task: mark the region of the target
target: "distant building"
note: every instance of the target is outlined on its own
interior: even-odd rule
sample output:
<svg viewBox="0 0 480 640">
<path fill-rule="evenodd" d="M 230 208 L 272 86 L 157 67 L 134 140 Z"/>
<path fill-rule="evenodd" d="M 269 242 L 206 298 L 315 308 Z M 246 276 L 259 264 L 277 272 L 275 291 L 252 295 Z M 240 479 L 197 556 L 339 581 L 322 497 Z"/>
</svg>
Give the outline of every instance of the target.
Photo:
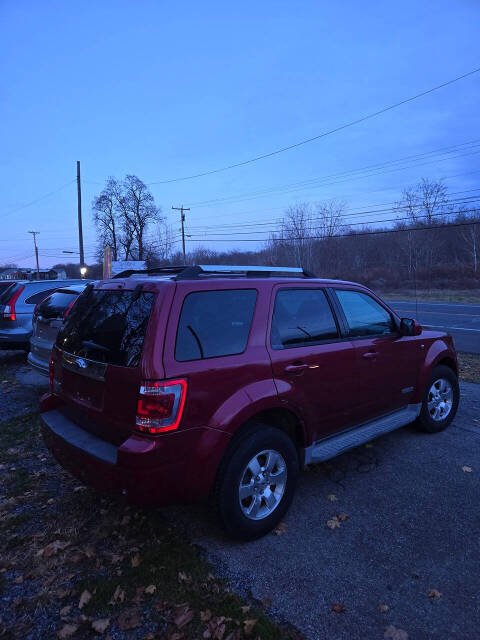
<svg viewBox="0 0 480 640">
<path fill-rule="evenodd" d="M 0 280 L 57 280 L 66 279 L 66 273 L 64 269 L 39 269 L 38 275 L 36 269 L 28 268 L 6 268 L 4 269 L 0 269 Z"/>
</svg>

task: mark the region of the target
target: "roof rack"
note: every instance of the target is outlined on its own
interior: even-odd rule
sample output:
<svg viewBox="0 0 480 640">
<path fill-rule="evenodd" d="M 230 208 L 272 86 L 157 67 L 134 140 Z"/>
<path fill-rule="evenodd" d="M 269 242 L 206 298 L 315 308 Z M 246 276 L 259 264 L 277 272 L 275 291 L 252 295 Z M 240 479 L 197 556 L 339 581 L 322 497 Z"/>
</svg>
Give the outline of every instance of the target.
<svg viewBox="0 0 480 640">
<path fill-rule="evenodd" d="M 213 265 L 177 265 L 173 266 L 166 266 L 143 270 L 127 270 L 115 275 L 114 278 L 127 278 L 133 276 L 156 275 L 170 278 L 176 280 L 194 279 L 212 277 L 251 277 L 255 278 L 282 277 L 292 277 L 315 278 L 316 276 L 309 271 L 299 267 L 283 267 L 261 266 Z"/>
</svg>

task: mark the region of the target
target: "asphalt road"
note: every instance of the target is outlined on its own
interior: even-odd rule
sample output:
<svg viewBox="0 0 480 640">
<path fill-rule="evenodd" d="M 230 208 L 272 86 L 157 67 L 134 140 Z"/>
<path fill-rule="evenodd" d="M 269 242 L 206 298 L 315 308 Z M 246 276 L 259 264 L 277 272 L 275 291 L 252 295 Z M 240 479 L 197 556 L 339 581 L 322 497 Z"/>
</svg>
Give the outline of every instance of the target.
<svg viewBox="0 0 480 640">
<path fill-rule="evenodd" d="M 478 638 L 480 634 L 480 536 L 480 385 L 462 383 L 462 401 L 455 422 L 443 433 L 428 436 L 407 427 L 377 439 L 370 448 L 361 447 L 331 461 L 330 465 L 318 465 L 303 473 L 293 505 L 285 519 L 286 529 L 282 536 L 269 535 L 252 543 L 237 543 L 225 538 L 212 524 L 211 518 L 203 507 L 171 507 L 164 512 L 178 526 L 182 526 L 206 552 L 216 569 L 229 578 L 234 589 L 269 603 L 268 610 L 275 615 L 291 622 L 313 640 L 381 640 L 390 625 L 407 632 L 409 640 L 444 640 Z M 331 531 L 325 522 L 340 512 L 349 516 L 339 528 Z M 345 613 L 335 613 L 331 608 L 334 603 L 344 604 Z M 432 588 L 442 593 L 438 600 L 427 596 Z M 339 500 L 331 503 L 326 497 L 334 493 Z M 386 604 L 390 609 L 383 613 L 377 607 Z M 471 468 L 471 472 L 461 470 L 463 466 Z"/>
<path fill-rule="evenodd" d="M 389 301 L 390 306 L 402 316 L 415 318 L 426 327 L 445 330 L 452 334 L 457 350 L 472 353 L 480 353 L 480 304 L 465 304 L 418 302 L 418 314 L 415 302 Z"/>
</svg>

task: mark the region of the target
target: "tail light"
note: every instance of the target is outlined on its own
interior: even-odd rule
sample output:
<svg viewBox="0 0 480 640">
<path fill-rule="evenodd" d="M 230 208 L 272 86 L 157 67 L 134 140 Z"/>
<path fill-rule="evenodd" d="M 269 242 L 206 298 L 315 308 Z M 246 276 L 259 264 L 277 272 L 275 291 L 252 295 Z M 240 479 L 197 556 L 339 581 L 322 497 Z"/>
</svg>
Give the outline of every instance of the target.
<svg viewBox="0 0 480 640">
<path fill-rule="evenodd" d="M 50 392 L 53 392 L 54 388 L 54 361 L 53 356 L 50 357 L 49 366 L 49 380 Z"/>
<path fill-rule="evenodd" d="M 140 392 L 137 405 L 136 429 L 144 433 L 157 434 L 177 429 L 181 420 L 186 399 L 187 381 L 183 379 L 167 381 L 144 381 L 140 388 Z"/>
<path fill-rule="evenodd" d="M 25 287 L 22 285 L 16 290 L 10 299 L 7 303 L 4 308 L 3 315 L 4 319 L 15 321 L 16 317 L 15 305 L 20 295 Z"/>
</svg>

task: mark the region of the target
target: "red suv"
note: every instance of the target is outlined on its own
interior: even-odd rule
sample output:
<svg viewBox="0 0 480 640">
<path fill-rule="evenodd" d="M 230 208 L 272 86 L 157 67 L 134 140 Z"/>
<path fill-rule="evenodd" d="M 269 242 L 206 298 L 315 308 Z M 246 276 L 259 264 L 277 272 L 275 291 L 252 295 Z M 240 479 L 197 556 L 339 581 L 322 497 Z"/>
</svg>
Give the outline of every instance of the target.
<svg viewBox="0 0 480 640">
<path fill-rule="evenodd" d="M 451 337 L 443 332 L 423 330 L 415 320 L 401 318 L 365 286 L 350 282 L 317 279 L 299 268 L 199 266 L 193 267 L 167 267 L 146 272 L 126 272 L 119 277 L 87 286 L 60 330 L 50 364 L 50 392 L 41 399 L 44 439 L 58 461 L 82 481 L 99 489 L 124 495 L 130 502 L 147 505 L 213 499 L 226 530 L 237 538 L 253 539 L 266 533 L 283 518 L 293 497 L 299 469 L 306 464 L 326 460 L 386 432 L 414 422 L 425 432 L 439 432 L 453 420 L 459 401 L 456 355 Z"/>
</svg>

